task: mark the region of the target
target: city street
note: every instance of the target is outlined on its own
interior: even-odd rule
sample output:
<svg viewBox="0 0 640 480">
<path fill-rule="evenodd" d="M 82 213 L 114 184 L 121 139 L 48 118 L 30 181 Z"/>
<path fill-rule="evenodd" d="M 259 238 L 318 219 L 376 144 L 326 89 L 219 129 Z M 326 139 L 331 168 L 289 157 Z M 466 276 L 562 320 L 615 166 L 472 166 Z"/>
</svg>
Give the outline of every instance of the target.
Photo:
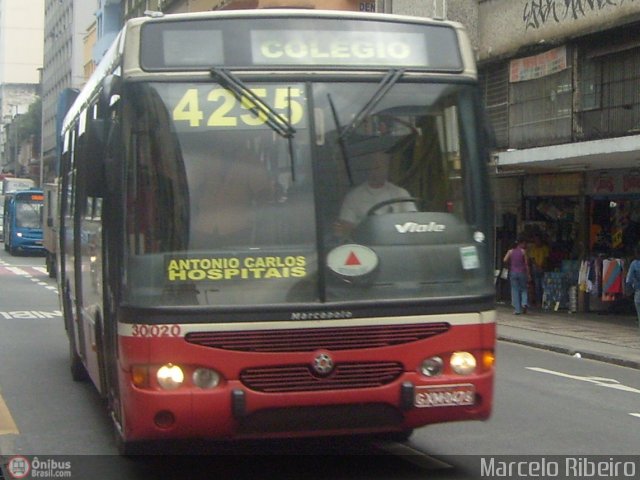
<svg viewBox="0 0 640 480">
<path fill-rule="evenodd" d="M 188 478 L 302 478 L 480 478 L 479 461 L 503 461 L 506 455 L 590 457 L 600 455 L 637 455 L 640 424 L 640 379 L 636 370 L 572 357 L 508 343 L 498 345 L 498 368 L 493 417 L 489 421 L 436 425 L 417 430 L 407 445 L 372 442 L 260 442 L 238 447 L 199 445 L 195 453 L 213 454 L 206 457 L 152 457 L 135 461 L 117 456 L 110 421 L 103 403 L 90 383 L 74 383 L 69 372 L 67 342 L 59 309 L 55 281 L 46 275 L 43 257 L 12 257 L 0 249 L 0 456 L 71 456 L 73 478 L 89 478 L 77 473 L 100 470 L 90 478 L 166 478 L 167 471 L 182 473 Z M 636 475 L 640 475 L 640 465 L 635 464 Z M 233 455 L 215 456 L 222 451 Z M 320 452 L 320 457 L 308 456 Z"/>
</svg>

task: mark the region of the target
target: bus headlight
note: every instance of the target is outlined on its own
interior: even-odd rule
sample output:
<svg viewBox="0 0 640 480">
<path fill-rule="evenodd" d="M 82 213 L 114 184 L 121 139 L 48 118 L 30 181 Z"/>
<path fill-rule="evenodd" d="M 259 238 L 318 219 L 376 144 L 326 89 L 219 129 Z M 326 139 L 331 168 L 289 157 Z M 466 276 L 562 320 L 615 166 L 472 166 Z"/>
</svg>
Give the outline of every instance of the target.
<svg viewBox="0 0 640 480">
<path fill-rule="evenodd" d="M 420 370 L 423 375 L 429 377 L 437 376 L 441 374 L 443 369 L 443 359 L 437 356 L 436 356 L 425 359 L 422 363 Z"/>
<path fill-rule="evenodd" d="M 477 364 L 475 357 L 471 353 L 467 352 L 454 352 L 451 356 L 450 361 L 450 365 L 454 372 L 460 375 L 469 375 L 475 372 Z"/>
<path fill-rule="evenodd" d="M 216 371 L 206 368 L 197 368 L 194 372 L 192 378 L 194 384 L 198 387 L 204 389 L 209 389 L 214 388 L 218 386 L 220 382 L 220 375 Z"/>
<path fill-rule="evenodd" d="M 156 374 L 157 380 L 159 384 L 163 389 L 168 390 L 172 390 L 177 388 L 183 383 L 184 379 L 184 373 L 180 367 L 176 365 L 171 364 L 167 364 L 160 367 Z"/>
</svg>

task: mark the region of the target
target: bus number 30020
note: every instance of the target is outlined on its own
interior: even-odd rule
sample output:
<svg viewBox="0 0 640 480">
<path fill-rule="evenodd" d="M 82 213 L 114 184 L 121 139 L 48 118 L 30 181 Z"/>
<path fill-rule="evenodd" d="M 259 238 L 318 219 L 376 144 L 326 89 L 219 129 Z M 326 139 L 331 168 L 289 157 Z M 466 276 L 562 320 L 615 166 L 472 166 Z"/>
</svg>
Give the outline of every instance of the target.
<svg viewBox="0 0 640 480">
<path fill-rule="evenodd" d="M 132 326 L 132 336 L 137 337 L 177 337 L 181 336 L 181 326 L 176 324 L 168 325 L 142 325 L 138 324 Z"/>
</svg>

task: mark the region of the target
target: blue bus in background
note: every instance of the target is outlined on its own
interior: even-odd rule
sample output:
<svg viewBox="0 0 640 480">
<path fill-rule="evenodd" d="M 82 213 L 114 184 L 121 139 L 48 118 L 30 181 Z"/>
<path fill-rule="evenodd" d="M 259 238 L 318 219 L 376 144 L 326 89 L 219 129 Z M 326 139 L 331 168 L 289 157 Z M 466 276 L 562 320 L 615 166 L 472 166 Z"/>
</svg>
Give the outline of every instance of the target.
<svg viewBox="0 0 640 480">
<path fill-rule="evenodd" d="M 44 253 L 43 240 L 43 207 L 44 195 L 42 190 L 31 189 L 9 193 L 5 196 L 4 211 L 4 248 L 13 255 L 20 253 Z"/>
</svg>

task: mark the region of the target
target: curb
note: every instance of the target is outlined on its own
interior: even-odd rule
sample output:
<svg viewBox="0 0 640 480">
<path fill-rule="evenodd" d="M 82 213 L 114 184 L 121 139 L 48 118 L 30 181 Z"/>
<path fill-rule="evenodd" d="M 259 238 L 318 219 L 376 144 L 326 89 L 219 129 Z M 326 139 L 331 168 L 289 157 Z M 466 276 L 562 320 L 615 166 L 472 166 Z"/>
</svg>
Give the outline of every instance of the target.
<svg viewBox="0 0 640 480">
<path fill-rule="evenodd" d="M 537 342 L 502 335 L 498 335 L 497 340 L 526 346 L 541 349 L 571 356 L 579 354 L 581 358 L 599 361 L 616 365 L 640 370 L 640 362 L 635 361 L 595 352 L 585 351 L 581 351 L 563 346 L 544 344 Z"/>
</svg>

